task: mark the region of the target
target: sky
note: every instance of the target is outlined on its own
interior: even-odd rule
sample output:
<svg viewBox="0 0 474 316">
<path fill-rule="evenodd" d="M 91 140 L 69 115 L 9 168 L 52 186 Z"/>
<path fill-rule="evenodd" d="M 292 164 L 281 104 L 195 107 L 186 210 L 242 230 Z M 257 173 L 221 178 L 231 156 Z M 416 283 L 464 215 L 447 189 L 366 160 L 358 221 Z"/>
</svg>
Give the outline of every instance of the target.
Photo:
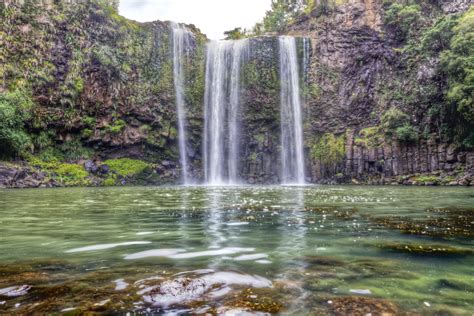
<svg viewBox="0 0 474 316">
<path fill-rule="evenodd" d="M 257 22 L 262 20 L 266 11 L 270 9 L 271 0 L 120 0 L 120 14 L 130 19 L 142 22 L 147 22 L 156 20 L 167 21 L 167 20 L 189 24 L 195 24 L 208 38 L 216 40 L 224 37 L 223 32 L 237 27 L 250 28 Z"/>
</svg>

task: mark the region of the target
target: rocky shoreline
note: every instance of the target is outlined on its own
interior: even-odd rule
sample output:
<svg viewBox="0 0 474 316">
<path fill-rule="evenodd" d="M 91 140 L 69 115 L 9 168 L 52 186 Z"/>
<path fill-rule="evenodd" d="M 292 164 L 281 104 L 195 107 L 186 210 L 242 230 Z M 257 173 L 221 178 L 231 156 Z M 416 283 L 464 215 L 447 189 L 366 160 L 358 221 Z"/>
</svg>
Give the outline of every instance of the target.
<svg viewBox="0 0 474 316">
<path fill-rule="evenodd" d="M 65 187 L 91 187 L 143 185 L 147 186 L 166 185 L 179 185 L 178 173 L 174 164 L 170 163 L 158 166 L 150 166 L 136 174 L 125 176 L 113 170 L 106 164 L 88 160 L 80 163 L 70 165 L 84 171 L 84 181 L 75 181 L 53 171 L 42 170 L 25 162 L 10 163 L 6 162 L 0 162 L 0 189 L 48 188 Z M 474 174 L 470 171 L 463 173 L 437 171 L 430 173 L 422 173 L 393 176 L 371 176 L 364 178 L 353 178 L 341 174 L 328 178 L 324 178 L 312 183 L 326 185 L 383 185 L 448 186 L 474 186 Z M 112 177 L 115 182 L 109 182 Z"/>
</svg>

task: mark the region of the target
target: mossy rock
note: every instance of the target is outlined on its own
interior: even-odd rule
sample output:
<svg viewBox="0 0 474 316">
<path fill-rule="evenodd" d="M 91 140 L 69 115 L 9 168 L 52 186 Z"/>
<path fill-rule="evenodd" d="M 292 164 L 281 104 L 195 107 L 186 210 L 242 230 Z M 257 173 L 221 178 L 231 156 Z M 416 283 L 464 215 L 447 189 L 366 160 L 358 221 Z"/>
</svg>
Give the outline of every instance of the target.
<svg viewBox="0 0 474 316">
<path fill-rule="evenodd" d="M 337 297 L 330 300 L 332 304 L 328 304 L 329 309 L 333 315 L 397 315 L 399 312 L 398 307 L 393 303 L 389 301 L 385 300 L 364 297 L 352 296 L 346 297 Z"/>
<path fill-rule="evenodd" d="M 107 160 L 103 163 L 106 165 L 113 171 L 119 175 L 123 177 L 131 177 L 136 176 L 144 172 L 150 168 L 149 164 L 143 161 L 139 160 L 132 159 L 126 158 L 116 159 Z"/>
<path fill-rule="evenodd" d="M 381 249 L 394 252 L 411 254 L 418 256 L 442 256 L 440 257 L 449 256 L 466 256 L 474 254 L 474 251 L 469 249 L 463 248 L 454 247 L 442 245 L 426 245 L 418 244 L 396 243 L 389 243 L 385 244 L 380 244 L 376 246 Z"/>
</svg>

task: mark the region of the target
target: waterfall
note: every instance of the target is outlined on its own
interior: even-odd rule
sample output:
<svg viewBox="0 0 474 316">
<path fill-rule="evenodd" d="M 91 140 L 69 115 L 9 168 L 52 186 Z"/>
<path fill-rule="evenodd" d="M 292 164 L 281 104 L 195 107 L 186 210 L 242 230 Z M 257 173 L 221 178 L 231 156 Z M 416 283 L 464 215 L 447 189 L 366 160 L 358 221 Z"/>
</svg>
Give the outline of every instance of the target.
<svg viewBox="0 0 474 316">
<path fill-rule="evenodd" d="M 299 82 L 299 76 L 296 41 L 293 37 L 284 36 L 279 38 L 280 57 L 281 107 L 281 158 L 282 162 L 281 179 L 283 184 L 305 184 L 305 178 L 303 136 L 301 100 Z"/>
<path fill-rule="evenodd" d="M 188 55 L 194 35 L 182 25 L 172 22 L 170 24 L 172 31 L 173 61 L 173 69 L 175 93 L 176 104 L 178 120 L 178 135 L 180 159 L 182 174 L 182 180 L 184 184 L 189 184 L 189 175 L 188 154 L 186 148 L 186 143 L 187 139 L 186 134 L 186 105 L 184 89 L 185 74 L 184 73 L 184 64 L 188 56 Z"/>
<path fill-rule="evenodd" d="M 245 50 L 248 46 L 248 40 L 241 40 L 237 41 L 215 41 L 208 44 L 207 53 L 205 88 L 205 107 L 204 146 L 203 150 L 204 160 L 204 170 L 206 183 L 213 185 L 234 184 L 239 182 L 240 128 L 240 122 L 238 118 L 240 110 L 240 72 Z"/>
</svg>

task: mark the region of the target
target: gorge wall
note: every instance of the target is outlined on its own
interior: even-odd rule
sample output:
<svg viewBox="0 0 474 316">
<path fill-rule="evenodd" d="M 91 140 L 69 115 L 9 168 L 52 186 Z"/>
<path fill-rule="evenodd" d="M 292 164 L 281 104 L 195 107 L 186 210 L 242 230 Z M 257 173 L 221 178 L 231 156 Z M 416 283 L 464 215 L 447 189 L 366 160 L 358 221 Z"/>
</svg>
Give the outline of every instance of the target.
<svg viewBox="0 0 474 316">
<path fill-rule="evenodd" d="M 393 1 L 355 0 L 324 10 L 317 8 L 288 27 L 287 34 L 311 37 L 312 49 L 305 113 L 305 134 L 308 162 L 312 182 L 329 183 L 354 182 L 381 184 L 399 183 L 412 184 L 469 184 L 473 179 L 474 156 L 472 145 L 462 146 L 452 131 L 462 118 L 449 123 L 449 117 L 457 114 L 443 108 L 452 106 L 446 96 L 449 77 L 442 69 L 443 47 L 449 46 L 449 35 L 443 40 L 439 32 L 450 33 L 449 29 L 441 30 L 443 23 L 455 20 L 471 7 L 473 1 Z M 473 134 L 473 119 L 469 118 L 462 121 L 468 140 Z M 410 19 L 403 14 L 410 10 L 416 11 L 416 18 Z M 392 21 L 395 10 L 396 22 Z M 398 3 L 401 11 L 396 11 Z"/>
<path fill-rule="evenodd" d="M 0 183 L 6 186 L 103 185 L 176 183 L 181 179 L 176 102 L 173 73 L 172 27 L 166 22 L 137 23 L 118 16 L 114 1 L 93 0 L 68 3 L 54 1 L 32 2 L 8 1 L 1 5 L 1 105 L 14 105 L 21 124 L 6 120 L 10 138 L 0 135 L 0 155 L 9 162 L 0 164 Z M 283 33 L 299 37 L 297 41 L 303 116 L 307 181 L 318 183 L 368 183 L 473 184 L 474 154 L 471 145 L 456 137 L 452 131 L 458 125 L 465 129 L 455 135 L 470 134 L 473 122 L 462 118 L 450 121 L 455 115 L 445 109 L 448 79 L 440 69 L 441 54 L 447 42 L 435 41 L 442 47 L 417 46 L 417 39 L 427 37 L 426 33 L 444 21 L 459 20 L 470 8 L 472 1 L 420 1 L 416 20 L 406 22 L 393 5 L 398 1 L 350 0 L 336 6 L 318 7 L 292 22 Z M 239 119 L 241 132 L 239 139 L 239 177 L 249 183 L 271 184 L 281 182 L 279 39 L 273 35 L 249 39 L 250 48 L 240 71 L 241 86 Z M 202 150 L 203 146 L 206 47 L 207 39 L 196 27 L 188 25 L 195 38 L 183 67 L 187 141 L 185 145 L 189 166 L 189 176 L 199 182 L 204 179 Z M 305 37 L 311 39 L 311 48 L 306 47 Z M 395 14 L 396 23 L 388 18 Z"/>
</svg>

